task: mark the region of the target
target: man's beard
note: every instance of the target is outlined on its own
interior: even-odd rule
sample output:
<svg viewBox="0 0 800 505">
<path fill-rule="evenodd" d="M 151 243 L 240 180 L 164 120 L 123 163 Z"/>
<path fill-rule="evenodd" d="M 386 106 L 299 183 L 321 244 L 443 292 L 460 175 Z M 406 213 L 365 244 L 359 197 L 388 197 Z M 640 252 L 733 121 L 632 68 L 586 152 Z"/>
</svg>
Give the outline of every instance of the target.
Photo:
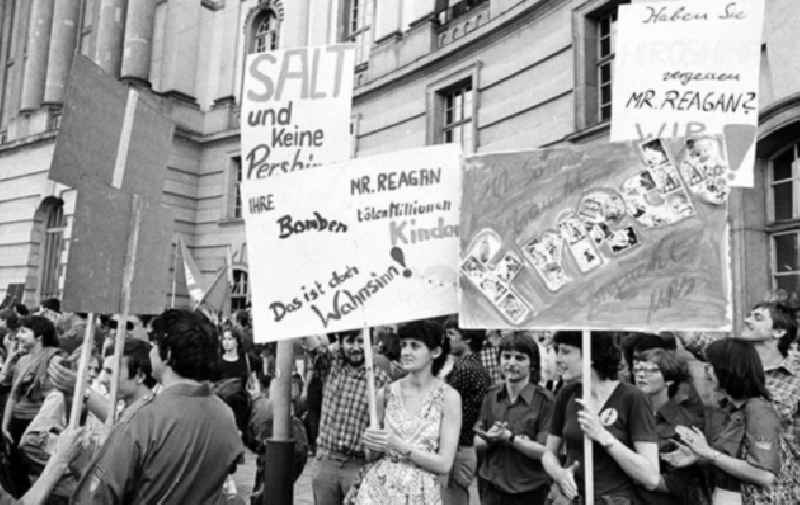
<svg viewBox="0 0 800 505">
<path fill-rule="evenodd" d="M 353 353 L 348 353 L 344 352 L 343 355 L 345 360 L 349 365 L 354 366 L 361 366 L 364 362 L 364 356 L 363 352 L 354 354 L 359 357 L 357 359 L 353 359 Z"/>
</svg>

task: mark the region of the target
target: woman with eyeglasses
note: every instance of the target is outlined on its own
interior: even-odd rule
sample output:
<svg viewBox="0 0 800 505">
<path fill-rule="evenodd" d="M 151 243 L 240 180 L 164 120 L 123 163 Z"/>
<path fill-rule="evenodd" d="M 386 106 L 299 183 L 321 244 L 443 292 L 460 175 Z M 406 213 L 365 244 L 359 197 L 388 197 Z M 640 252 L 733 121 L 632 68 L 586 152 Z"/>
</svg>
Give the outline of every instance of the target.
<svg viewBox="0 0 800 505">
<path fill-rule="evenodd" d="M 657 437 L 654 418 L 644 394 L 633 385 L 620 382 L 617 377 L 622 354 L 611 333 L 595 332 L 591 334 L 591 385 L 588 403 L 582 400 L 582 333 L 575 331 L 558 331 L 554 337 L 554 342 L 557 346 L 557 363 L 565 383 L 555 399 L 552 421 L 542 461 L 545 470 L 568 499 L 580 504 L 585 495 L 583 474 L 584 464 L 583 442 L 585 434 L 593 441 L 594 495 L 595 503 L 622 505 L 637 505 L 641 503 L 637 494 L 638 485 L 652 491 L 660 481 Z M 566 464 L 562 465 L 558 458 L 562 447 L 566 447 Z"/>
<path fill-rule="evenodd" d="M 679 425 L 702 428 L 704 424 L 704 413 L 703 406 L 690 384 L 690 377 L 687 363 L 674 352 L 663 348 L 653 348 L 641 351 L 634 351 L 632 368 L 634 383 L 647 398 L 651 410 L 655 417 L 659 448 L 662 460 L 661 469 L 662 479 L 656 491 L 639 490 L 644 503 L 656 505 L 700 505 L 710 502 L 710 489 L 701 472 L 696 468 L 677 469 L 669 463 L 678 448 L 675 429 Z"/>
<path fill-rule="evenodd" d="M 705 351 L 713 370 L 712 379 L 718 392 L 722 397 L 723 421 L 720 426 L 712 426 L 708 434 L 694 427 L 678 426 L 676 430 L 684 447 L 680 461 L 673 461 L 674 465 L 702 464 L 712 470 L 714 488 L 712 501 L 713 505 L 768 504 L 799 503 L 794 486 L 787 478 L 791 473 L 787 467 L 798 464 L 787 449 L 787 441 L 783 439 L 781 422 L 769 399 L 762 363 L 753 345 L 747 342 L 731 339 L 723 339 L 711 343 Z"/>
</svg>

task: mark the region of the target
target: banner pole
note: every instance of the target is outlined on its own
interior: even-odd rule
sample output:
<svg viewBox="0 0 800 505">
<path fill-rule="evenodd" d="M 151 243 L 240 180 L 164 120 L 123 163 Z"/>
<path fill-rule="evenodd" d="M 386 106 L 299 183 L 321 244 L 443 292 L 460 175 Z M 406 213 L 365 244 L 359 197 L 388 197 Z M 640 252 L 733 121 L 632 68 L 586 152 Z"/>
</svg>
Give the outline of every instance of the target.
<svg viewBox="0 0 800 505">
<path fill-rule="evenodd" d="M 94 313 L 87 314 L 87 321 L 82 344 L 75 386 L 73 394 L 69 423 L 69 428 L 77 428 L 80 424 L 80 420 L 82 415 L 83 399 L 87 378 L 87 369 L 93 343 L 94 325 Z"/>
<path fill-rule="evenodd" d="M 115 338 L 112 366 L 113 372 L 110 387 L 110 411 L 104 423 L 108 426 L 113 426 L 116 420 L 116 409 L 120 371 L 120 364 L 127 333 L 127 323 L 130 312 L 131 296 L 131 289 L 134 279 L 134 273 L 141 221 L 142 199 L 137 195 L 133 195 L 132 201 L 131 232 L 129 239 L 123 276 L 122 297 L 122 312 L 118 319 L 117 331 Z"/>
<path fill-rule="evenodd" d="M 178 257 L 179 247 L 177 240 L 181 240 L 178 236 L 175 242 L 175 249 L 173 257 L 172 281 L 171 286 L 171 297 L 170 308 L 173 309 L 175 308 L 176 292 L 177 267 L 178 263 L 177 261 Z"/>
<path fill-rule="evenodd" d="M 591 400 L 591 331 L 583 328 L 582 333 L 582 393 L 584 405 L 589 405 Z M 585 494 L 584 505 L 594 505 L 594 479 L 593 456 L 593 442 L 588 436 L 584 435 L 584 486 Z"/>
<path fill-rule="evenodd" d="M 376 399 L 373 351 L 370 335 L 370 331 L 368 326 L 362 327 L 362 335 L 364 344 L 364 363 L 366 371 L 366 379 L 369 414 L 369 426 L 375 429 L 379 428 Z"/>
</svg>

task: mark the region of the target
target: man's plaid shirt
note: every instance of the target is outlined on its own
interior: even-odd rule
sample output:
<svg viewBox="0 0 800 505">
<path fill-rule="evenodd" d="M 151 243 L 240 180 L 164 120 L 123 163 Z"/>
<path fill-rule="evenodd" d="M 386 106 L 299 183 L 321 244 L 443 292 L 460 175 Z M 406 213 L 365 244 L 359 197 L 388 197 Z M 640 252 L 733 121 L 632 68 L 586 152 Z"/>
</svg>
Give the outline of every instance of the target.
<svg viewBox="0 0 800 505">
<path fill-rule="evenodd" d="M 788 360 L 784 360 L 776 366 L 765 369 L 766 388 L 770 395 L 772 403 L 780 418 L 787 438 L 795 444 L 795 433 L 798 427 L 796 424 L 800 415 L 797 408 L 800 403 L 800 373 L 790 364 Z"/>
<path fill-rule="evenodd" d="M 479 354 L 481 363 L 489 374 L 491 379 L 491 384 L 497 384 L 503 381 L 499 358 L 499 348 L 494 346 L 489 342 L 487 341 Z"/>
<path fill-rule="evenodd" d="M 369 413 L 366 386 L 366 370 L 364 366 L 352 366 L 344 363 L 340 358 L 333 361 L 324 386 L 317 446 L 320 455 L 335 453 L 353 457 L 363 457 L 362 435 L 369 423 Z M 375 373 L 375 382 L 376 392 L 390 381 L 385 371 L 376 368 Z"/>
</svg>

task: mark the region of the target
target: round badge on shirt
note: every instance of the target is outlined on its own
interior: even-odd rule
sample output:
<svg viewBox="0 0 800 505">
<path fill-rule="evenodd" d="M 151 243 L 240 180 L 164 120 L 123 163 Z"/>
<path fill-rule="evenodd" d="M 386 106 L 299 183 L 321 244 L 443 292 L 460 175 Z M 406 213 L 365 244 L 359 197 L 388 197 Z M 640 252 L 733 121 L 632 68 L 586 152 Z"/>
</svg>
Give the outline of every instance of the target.
<svg viewBox="0 0 800 505">
<path fill-rule="evenodd" d="M 600 421 L 605 428 L 614 424 L 618 418 L 618 411 L 614 408 L 607 408 L 600 413 L 599 417 Z"/>
</svg>

